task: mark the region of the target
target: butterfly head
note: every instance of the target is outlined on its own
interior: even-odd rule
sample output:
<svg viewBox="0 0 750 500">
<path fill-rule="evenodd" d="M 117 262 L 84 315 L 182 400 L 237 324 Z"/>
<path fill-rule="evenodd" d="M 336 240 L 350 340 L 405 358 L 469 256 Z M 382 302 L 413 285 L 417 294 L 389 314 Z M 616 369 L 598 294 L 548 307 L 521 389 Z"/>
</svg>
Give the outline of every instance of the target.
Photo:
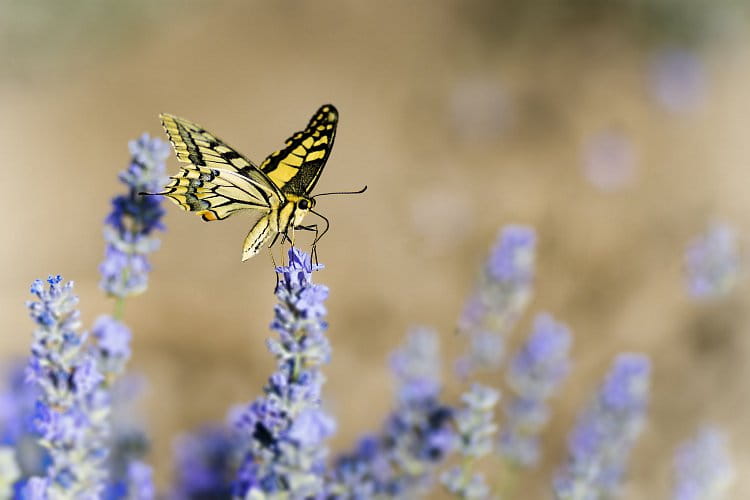
<svg viewBox="0 0 750 500">
<path fill-rule="evenodd" d="M 306 215 L 314 208 L 315 204 L 315 199 L 305 196 L 300 196 L 296 199 L 291 202 L 294 203 L 293 221 L 294 227 L 299 226 Z"/>
</svg>

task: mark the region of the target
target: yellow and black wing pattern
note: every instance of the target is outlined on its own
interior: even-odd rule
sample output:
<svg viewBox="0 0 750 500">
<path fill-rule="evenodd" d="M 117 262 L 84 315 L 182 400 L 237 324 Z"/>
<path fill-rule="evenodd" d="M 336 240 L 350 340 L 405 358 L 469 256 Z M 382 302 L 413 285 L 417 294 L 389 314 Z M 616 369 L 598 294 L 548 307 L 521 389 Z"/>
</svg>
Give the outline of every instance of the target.
<svg viewBox="0 0 750 500">
<path fill-rule="evenodd" d="M 333 105 L 328 104 L 320 107 L 313 116 L 305 129 L 292 135 L 286 142 L 284 148 L 269 155 L 260 166 L 261 171 L 285 194 L 307 195 L 311 192 L 319 178 L 331 152 L 338 122 L 338 112 Z"/>
<path fill-rule="evenodd" d="M 283 197 L 278 188 L 256 165 L 212 134 L 196 124 L 172 115 L 161 114 L 162 123 L 174 147 L 178 160 L 185 164 L 177 174 L 173 176 L 161 194 L 166 195 L 184 210 L 195 212 L 207 221 L 221 220 L 242 209 L 253 209 L 266 212 L 278 206 Z"/>
</svg>

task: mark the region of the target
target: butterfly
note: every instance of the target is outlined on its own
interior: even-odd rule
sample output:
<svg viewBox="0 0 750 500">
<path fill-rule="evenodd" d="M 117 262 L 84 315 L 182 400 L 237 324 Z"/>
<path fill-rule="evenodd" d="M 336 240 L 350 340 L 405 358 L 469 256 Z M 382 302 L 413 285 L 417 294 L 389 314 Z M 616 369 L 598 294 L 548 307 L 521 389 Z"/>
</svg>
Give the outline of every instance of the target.
<svg viewBox="0 0 750 500">
<path fill-rule="evenodd" d="M 293 244 L 293 229 L 311 230 L 316 232 L 313 248 L 322 235 L 318 235 L 317 225 L 303 226 L 302 221 L 309 212 L 313 211 L 316 199 L 310 194 L 318 181 L 328 159 L 334 142 L 338 120 L 338 112 L 332 104 L 326 104 L 319 108 L 303 131 L 297 132 L 287 139 L 284 148 L 271 154 L 258 166 L 204 128 L 190 121 L 168 114 L 161 114 L 160 118 L 174 148 L 178 161 L 185 164 L 171 179 L 162 192 L 152 194 L 167 196 L 181 208 L 201 216 L 204 221 L 222 220 L 240 211 L 251 210 L 261 215 L 250 230 L 244 242 L 241 261 L 246 261 L 258 253 L 265 243 L 272 238 L 270 248 L 281 234 Z"/>
</svg>

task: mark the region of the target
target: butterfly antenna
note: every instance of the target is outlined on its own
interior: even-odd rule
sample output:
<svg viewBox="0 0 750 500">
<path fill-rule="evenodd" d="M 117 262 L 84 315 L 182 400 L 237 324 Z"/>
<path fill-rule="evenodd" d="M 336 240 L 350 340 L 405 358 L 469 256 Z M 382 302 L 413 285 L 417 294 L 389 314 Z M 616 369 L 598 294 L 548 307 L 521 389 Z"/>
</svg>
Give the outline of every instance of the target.
<svg viewBox="0 0 750 500">
<path fill-rule="evenodd" d="M 353 195 L 360 194 L 364 193 L 367 189 L 367 185 L 366 184 L 363 188 L 357 191 L 351 191 L 333 192 L 323 193 L 315 195 L 311 198 L 316 198 L 321 196 L 334 195 Z"/>
<path fill-rule="evenodd" d="M 163 196 L 167 194 L 166 192 L 156 193 L 142 192 L 138 192 L 138 195 L 147 196 Z"/>
</svg>

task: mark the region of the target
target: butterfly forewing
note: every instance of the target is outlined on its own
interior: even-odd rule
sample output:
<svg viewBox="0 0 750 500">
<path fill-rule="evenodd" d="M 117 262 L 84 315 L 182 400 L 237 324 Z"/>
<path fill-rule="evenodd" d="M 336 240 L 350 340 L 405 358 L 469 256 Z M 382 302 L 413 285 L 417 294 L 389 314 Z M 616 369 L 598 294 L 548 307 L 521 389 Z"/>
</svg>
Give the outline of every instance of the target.
<svg viewBox="0 0 750 500">
<path fill-rule="evenodd" d="M 286 142 L 286 147 L 273 153 L 259 167 L 284 194 L 308 195 L 312 190 L 317 182 L 328 159 L 334 141 L 338 119 L 338 112 L 333 105 L 328 104 L 323 106 L 314 114 L 305 130 L 295 133 Z"/>
<path fill-rule="evenodd" d="M 281 194 L 275 184 L 271 182 L 255 164 L 217 137 L 200 126 L 187 120 L 168 114 L 161 114 L 161 118 L 163 126 L 169 137 L 179 161 L 190 164 L 194 167 L 205 167 L 223 169 L 235 172 L 245 176 L 260 189 L 275 197 L 280 198 Z"/>
</svg>

